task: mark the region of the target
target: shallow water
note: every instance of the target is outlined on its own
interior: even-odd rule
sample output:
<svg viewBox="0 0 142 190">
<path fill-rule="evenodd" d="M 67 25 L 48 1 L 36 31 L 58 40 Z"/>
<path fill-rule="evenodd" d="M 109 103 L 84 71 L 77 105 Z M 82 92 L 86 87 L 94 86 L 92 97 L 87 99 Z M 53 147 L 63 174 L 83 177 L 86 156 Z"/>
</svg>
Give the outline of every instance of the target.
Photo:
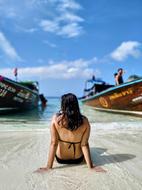
<svg viewBox="0 0 142 190">
<path fill-rule="evenodd" d="M 141 124 L 142 118 L 101 112 L 96 111 L 89 107 L 80 105 L 82 113 L 87 116 L 91 124 L 91 132 L 89 142 L 93 163 L 100 165 L 107 170 L 107 174 L 100 174 L 90 171 L 85 164 L 74 166 L 61 165 L 54 161 L 54 169 L 48 173 L 39 174 L 33 172 L 38 168 L 45 165 L 47 162 L 47 155 L 49 151 L 50 137 L 50 133 L 49 128 L 52 115 L 58 111 L 60 106 L 59 99 L 48 99 L 48 106 L 43 110 L 39 105 L 38 109 L 27 112 L 4 116 L 0 116 L 0 190 L 42 190 L 49 189 L 54 190 L 58 188 L 60 190 L 72 190 L 76 189 L 89 190 L 99 189 L 104 190 L 110 190 L 114 189 L 118 190 L 123 189 L 135 190 L 142 189 L 142 180 L 141 173 L 142 169 L 141 165 L 142 155 L 141 147 L 142 141 L 142 129 Z"/>
<path fill-rule="evenodd" d="M 37 109 L 31 111 L 23 112 L 15 114 L 6 115 L 0 116 L 0 131 L 29 131 L 44 130 L 49 129 L 51 119 L 53 115 L 53 114 L 58 112 L 60 108 L 60 99 L 54 98 L 49 98 L 47 107 L 43 109 L 40 105 Z M 80 103 L 81 112 L 88 117 L 89 120 L 91 124 L 92 128 L 98 129 L 105 128 L 103 129 L 121 128 L 132 127 L 138 128 L 142 126 L 142 118 L 132 116 L 108 113 L 104 112 L 96 111 L 93 108 L 83 105 Z"/>
</svg>

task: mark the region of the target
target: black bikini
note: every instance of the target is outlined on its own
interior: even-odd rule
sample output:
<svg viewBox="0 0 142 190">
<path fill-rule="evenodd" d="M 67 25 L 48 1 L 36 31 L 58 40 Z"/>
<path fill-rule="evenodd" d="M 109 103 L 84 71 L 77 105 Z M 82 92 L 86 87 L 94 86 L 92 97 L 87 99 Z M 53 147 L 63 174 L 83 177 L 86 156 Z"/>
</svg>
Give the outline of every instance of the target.
<svg viewBox="0 0 142 190">
<path fill-rule="evenodd" d="M 84 158 L 83 154 L 81 157 L 80 157 L 76 159 L 66 159 L 68 160 L 61 159 L 58 157 L 56 156 L 58 155 L 55 155 L 57 162 L 61 164 L 78 164 L 82 162 Z M 76 152 L 75 144 L 78 144 L 82 142 L 72 142 L 64 141 L 60 139 L 59 140 L 59 141 L 67 143 L 69 143 L 68 149 L 72 148 L 70 147 L 73 146 L 74 152 L 74 158 L 75 156 L 75 150 Z"/>
</svg>

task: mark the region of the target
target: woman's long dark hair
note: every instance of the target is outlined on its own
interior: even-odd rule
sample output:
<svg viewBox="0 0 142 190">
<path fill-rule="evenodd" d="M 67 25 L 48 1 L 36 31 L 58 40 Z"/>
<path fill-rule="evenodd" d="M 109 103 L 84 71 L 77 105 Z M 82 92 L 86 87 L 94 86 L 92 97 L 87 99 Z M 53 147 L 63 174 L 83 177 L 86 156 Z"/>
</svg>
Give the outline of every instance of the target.
<svg viewBox="0 0 142 190">
<path fill-rule="evenodd" d="M 72 131 L 73 130 L 75 130 L 83 124 L 83 115 L 81 115 L 78 102 L 77 98 L 74 94 L 70 93 L 66 94 L 64 94 L 61 98 L 61 113 L 63 114 L 64 118 L 67 118 L 67 128 Z"/>
</svg>

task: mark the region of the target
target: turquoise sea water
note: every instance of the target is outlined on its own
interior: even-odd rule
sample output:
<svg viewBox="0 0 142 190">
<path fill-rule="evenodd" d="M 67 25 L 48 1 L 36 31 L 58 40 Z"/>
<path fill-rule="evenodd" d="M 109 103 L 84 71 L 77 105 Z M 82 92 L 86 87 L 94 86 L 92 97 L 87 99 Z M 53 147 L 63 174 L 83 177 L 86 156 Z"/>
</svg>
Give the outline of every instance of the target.
<svg viewBox="0 0 142 190">
<path fill-rule="evenodd" d="M 40 106 L 36 109 L 31 111 L 23 112 L 15 114 L 7 115 L 0 116 L 0 131 L 41 131 L 49 129 L 51 119 L 54 113 L 57 113 L 60 109 L 60 99 L 58 98 L 48 98 L 48 104 L 46 108 L 44 109 Z M 91 107 L 85 106 L 80 103 L 80 106 L 82 114 L 86 115 L 88 118 L 92 127 L 92 128 L 97 129 L 102 129 L 102 128 L 106 130 L 118 128 L 127 128 L 125 127 L 133 128 L 137 128 L 142 127 L 142 118 L 131 116 L 116 114 L 101 112 L 93 110 Z"/>
</svg>

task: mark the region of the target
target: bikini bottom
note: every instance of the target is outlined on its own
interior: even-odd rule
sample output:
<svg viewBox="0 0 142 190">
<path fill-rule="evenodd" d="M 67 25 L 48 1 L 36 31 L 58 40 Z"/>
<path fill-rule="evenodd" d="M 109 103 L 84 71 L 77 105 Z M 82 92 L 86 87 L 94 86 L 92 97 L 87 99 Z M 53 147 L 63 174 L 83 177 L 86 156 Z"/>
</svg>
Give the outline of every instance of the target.
<svg viewBox="0 0 142 190">
<path fill-rule="evenodd" d="M 68 159 L 66 160 L 58 158 L 57 155 L 55 155 L 57 162 L 61 164 L 79 164 L 83 161 L 84 157 L 83 154 L 80 158 L 74 159 Z"/>
</svg>

